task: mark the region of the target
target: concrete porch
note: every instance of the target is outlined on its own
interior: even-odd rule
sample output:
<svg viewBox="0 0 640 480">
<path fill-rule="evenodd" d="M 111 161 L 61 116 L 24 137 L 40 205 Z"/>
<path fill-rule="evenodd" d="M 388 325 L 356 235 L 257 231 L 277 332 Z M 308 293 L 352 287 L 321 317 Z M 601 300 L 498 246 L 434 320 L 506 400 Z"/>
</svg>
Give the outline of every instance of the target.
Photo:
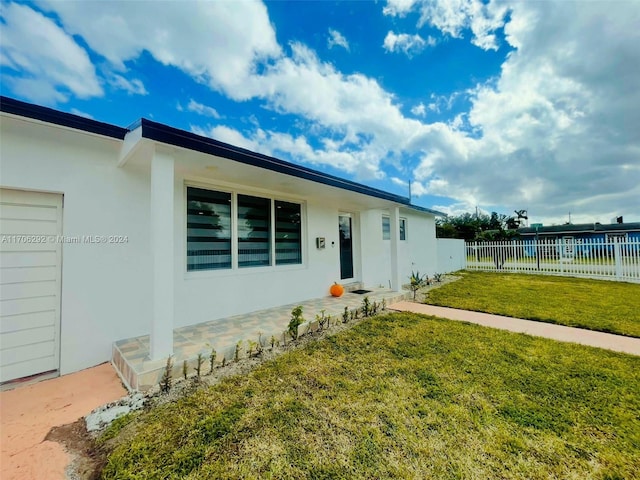
<svg viewBox="0 0 640 480">
<path fill-rule="evenodd" d="M 330 296 L 309 300 L 179 328 L 173 330 L 173 351 L 174 379 L 181 376 L 183 361 L 187 360 L 191 373 L 196 362 L 198 353 L 202 353 L 206 360 L 202 367 L 204 372 L 209 370 L 208 360 L 211 349 L 215 348 L 219 362 L 224 356 L 228 361 L 233 359 L 237 342 L 241 340 L 246 343 L 247 339 L 258 343 L 260 337 L 263 345 L 267 345 L 272 336 L 282 342 L 283 332 L 287 329 L 292 309 L 300 304 L 303 308 L 303 316 L 306 322 L 298 329 L 301 333 L 306 330 L 307 324 L 315 321 L 315 316 L 323 310 L 334 319 L 340 318 L 346 306 L 350 311 L 361 308 L 364 297 L 368 296 L 371 302 L 381 303 L 384 299 L 387 306 L 409 298 L 409 292 L 378 288 L 370 288 L 370 293 L 358 294 L 347 291 L 342 297 L 336 298 Z M 126 385 L 131 390 L 146 390 L 159 383 L 166 364 L 166 358 L 150 361 L 150 336 L 146 335 L 118 341 L 114 343 L 112 353 L 112 364 Z"/>
</svg>

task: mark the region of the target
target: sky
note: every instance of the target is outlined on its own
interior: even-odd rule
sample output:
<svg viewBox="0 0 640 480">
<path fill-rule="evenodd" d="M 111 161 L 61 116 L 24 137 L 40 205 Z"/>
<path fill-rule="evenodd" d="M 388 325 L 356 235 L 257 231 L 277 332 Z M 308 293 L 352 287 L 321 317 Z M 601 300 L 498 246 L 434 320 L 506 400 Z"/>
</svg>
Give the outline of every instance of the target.
<svg viewBox="0 0 640 480">
<path fill-rule="evenodd" d="M 412 203 L 452 214 L 480 211 L 513 214 L 514 210 L 528 210 L 530 223 L 559 224 L 567 222 L 607 222 L 621 214 L 626 222 L 640 220 L 640 1 L 503 1 L 455 0 L 319 1 L 101 1 L 45 0 L 28 3 L 2 1 L 0 13 L 0 85 L 1 94 L 124 127 L 143 117 L 405 196 L 411 193 Z"/>
</svg>

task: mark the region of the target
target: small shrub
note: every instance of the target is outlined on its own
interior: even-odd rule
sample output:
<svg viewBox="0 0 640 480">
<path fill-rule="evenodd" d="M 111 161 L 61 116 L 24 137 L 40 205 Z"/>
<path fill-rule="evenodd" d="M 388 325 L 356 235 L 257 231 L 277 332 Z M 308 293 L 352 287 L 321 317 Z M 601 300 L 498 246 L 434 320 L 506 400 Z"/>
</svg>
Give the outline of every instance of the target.
<svg viewBox="0 0 640 480">
<path fill-rule="evenodd" d="M 288 326 L 288 331 L 291 336 L 294 340 L 298 338 L 298 328 L 304 321 L 302 314 L 304 308 L 300 305 L 292 309 L 291 315 L 291 319 Z"/>
<path fill-rule="evenodd" d="M 272 350 L 277 342 L 276 337 L 272 335 L 270 340 L 271 348 Z"/>
<path fill-rule="evenodd" d="M 203 355 L 202 353 L 198 353 L 195 371 L 196 371 L 196 377 L 199 378 L 201 374 L 201 367 L 205 360 Z"/>
<path fill-rule="evenodd" d="M 325 311 L 323 308 L 320 315 L 316 315 L 316 320 L 318 323 L 319 331 L 321 331 L 324 329 L 329 327 L 330 317 L 325 315 Z"/>
<path fill-rule="evenodd" d="M 348 308 L 346 305 L 344 308 L 344 311 L 342 315 L 342 323 L 346 323 L 348 322 L 350 317 L 350 313 Z M 353 318 L 352 316 L 351 314 L 351 318 Z M 352 315 L 352 312 L 351 313 Z"/>
<path fill-rule="evenodd" d="M 234 360 L 237 362 L 239 361 L 241 348 L 242 348 L 242 340 L 239 340 L 236 345 L 234 356 Z"/>
<path fill-rule="evenodd" d="M 368 296 L 365 296 L 363 300 L 363 304 L 361 308 L 363 314 L 363 318 L 365 318 L 369 316 L 371 312 L 371 305 Z"/>
<path fill-rule="evenodd" d="M 434 281 L 438 283 L 440 283 L 442 280 L 444 276 L 444 274 L 440 273 L 434 273 L 433 278 Z"/>
<path fill-rule="evenodd" d="M 253 356 L 254 351 L 258 352 L 257 351 L 257 343 L 253 341 L 249 340 L 248 341 L 248 355 L 249 357 Z"/>
<path fill-rule="evenodd" d="M 170 391 L 172 380 L 172 372 L 173 364 L 172 355 L 168 356 L 165 368 L 159 385 L 161 393 L 166 393 Z"/>
<path fill-rule="evenodd" d="M 374 301 L 371 306 L 371 314 L 373 315 L 377 314 L 379 307 L 378 303 Z"/>
<path fill-rule="evenodd" d="M 386 305 L 386 300 L 384 297 L 381 302 L 381 311 L 382 311 L 386 310 L 387 304 Z"/>
<path fill-rule="evenodd" d="M 410 289 L 413 293 L 413 301 L 417 300 L 416 299 L 416 295 L 418 290 L 429 283 L 426 275 L 420 275 L 419 271 L 414 272 L 412 271 L 410 278 L 409 276 L 410 282 Z"/>
<path fill-rule="evenodd" d="M 209 357 L 210 369 L 210 373 L 212 373 L 213 372 L 217 356 L 217 353 L 215 349 L 213 348 L 212 347 Z"/>
</svg>

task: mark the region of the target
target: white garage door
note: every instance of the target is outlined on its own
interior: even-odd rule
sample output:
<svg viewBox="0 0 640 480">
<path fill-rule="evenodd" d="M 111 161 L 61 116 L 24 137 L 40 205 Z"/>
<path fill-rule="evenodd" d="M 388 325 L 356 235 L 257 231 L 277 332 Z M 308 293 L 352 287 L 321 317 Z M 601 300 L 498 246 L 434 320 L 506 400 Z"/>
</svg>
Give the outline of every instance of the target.
<svg viewBox="0 0 640 480">
<path fill-rule="evenodd" d="M 62 195 L 5 189 L 0 189 L 0 382 L 59 369 L 60 308 L 62 243 L 55 237 L 62 234 Z"/>
</svg>

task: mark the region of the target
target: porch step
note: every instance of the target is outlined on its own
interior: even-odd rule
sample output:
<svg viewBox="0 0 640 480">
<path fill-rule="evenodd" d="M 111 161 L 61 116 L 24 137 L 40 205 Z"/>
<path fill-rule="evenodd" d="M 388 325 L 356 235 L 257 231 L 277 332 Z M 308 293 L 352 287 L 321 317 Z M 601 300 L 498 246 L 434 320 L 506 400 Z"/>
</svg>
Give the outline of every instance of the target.
<svg viewBox="0 0 640 480">
<path fill-rule="evenodd" d="M 360 290 L 364 288 L 364 286 L 363 282 L 354 282 L 346 284 L 341 284 L 346 292 L 352 292 L 356 290 Z"/>
<path fill-rule="evenodd" d="M 260 341 L 263 345 L 267 345 L 272 336 L 281 341 L 290 320 L 292 308 L 302 304 L 305 323 L 298 328 L 301 333 L 312 327 L 316 315 L 322 312 L 335 318 L 340 318 L 346 308 L 350 310 L 360 309 L 365 296 L 347 293 L 362 288 L 362 282 L 356 282 L 344 286 L 350 288 L 346 294 L 338 298 L 328 296 L 296 303 L 179 328 L 174 330 L 173 379 L 181 378 L 183 362 L 187 362 L 189 372 L 193 372 L 197 363 L 198 352 L 204 356 L 206 363 L 202 366 L 204 373 L 209 371 L 209 356 L 213 347 L 216 351 L 218 364 L 224 358 L 228 361 L 233 361 L 237 342 L 241 340 L 245 350 L 249 340 Z M 145 391 L 158 384 L 165 369 L 167 359 L 151 360 L 149 356 L 149 335 L 121 340 L 114 343 L 112 354 L 112 364 L 129 390 Z M 371 288 L 371 292 L 367 294 L 371 302 L 380 302 L 384 299 L 388 306 L 396 302 L 408 299 L 411 294 L 405 291 L 398 292 L 380 288 Z"/>
</svg>

